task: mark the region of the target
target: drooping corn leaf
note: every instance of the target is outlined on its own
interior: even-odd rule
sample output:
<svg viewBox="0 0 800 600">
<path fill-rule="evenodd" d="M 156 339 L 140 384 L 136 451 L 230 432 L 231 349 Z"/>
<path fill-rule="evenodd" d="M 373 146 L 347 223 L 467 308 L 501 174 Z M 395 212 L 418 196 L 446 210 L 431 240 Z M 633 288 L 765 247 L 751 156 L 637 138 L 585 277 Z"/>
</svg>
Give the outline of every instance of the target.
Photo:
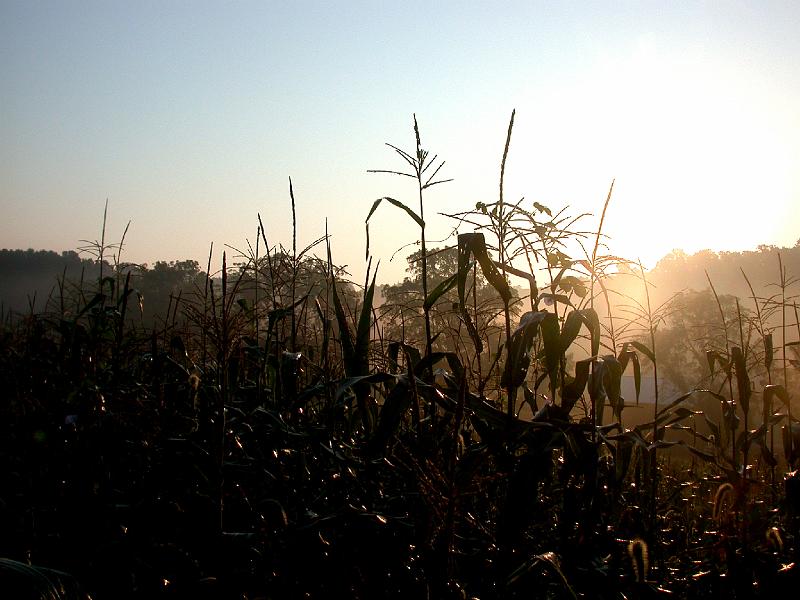
<svg viewBox="0 0 800 600">
<path fill-rule="evenodd" d="M 691 416 L 696 416 L 702 414 L 702 411 L 694 411 L 685 407 L 677 407 L 673 412 L 670 418 L 665 426 L 670 426 L 675 425 L 680 422 Z"/>
<path fill-rule="evenodd" d="M 469 257 L 474 256 L 480 265 L 483 275 L 489 283 L 500 295 L 504 302 L 509 302 L 512 297 L 511 290 L 505 278 L 495 265 L 489 256 L 485 241 L 485 236 L 481 233 L 466 233 L 458 235 L 459 254 L 464 253 Z M 459 288 L 461 288 L 461 282 L 459 282 Z"/>
<path fill-rule="evenodd" d="M 573 380 L 562 387 L 562 408 L 569 413 L 581 397 L 586 387 L 588 381 L 591 363 L 594 359 L 591 358 L 582 360 L 576 362 L 575 369 L 575 376 Z"/>
<path fill-rule="evenodd" d="M 568 314 L 563 323 L 560 334 L 560 344 L 562 351 L 566 351 L 578 336 L 583 321 L 579 311 L 573 310 Z"/>
<path fill-rule="evenodd" d="M 363 384 L 374 384 L 383 383 L 397 378 L 398 376 L 387 373 L 378 372 L 366 375 L 349 377 L 339 381 L 334 395 L 334 399 L 339 402 L 343 399 L 348 390 L 354 389 Z"/>
<path fill-rule="evenodd" d="M 642 343 L 637 341 L 631 341 L 630 344 L 635 348 L 645 355 L 651 362 L 655 362 L 655 356 L 652 350 L 646 346 Z"/>
<path fill-rule="evenodd" d="M 589 395 L 594 409 L 595 425 L 603 423 L 603 418 L 605 403 L 607 396 L 603 383 L 607 368 L 605 362 L 601 360 L 594 360 L 591 365 L 588 384 Z"/>
<path fill-rule="evenodd" d="M 559 303 L 566 305 L 572 308 L 576 308 L 570 299 L 570 298 L 562 294 L 540 293 L 538 298 L 543 301 L 547 305 L 553 305 Z"/>
<path fill-rule="evenodd" d="M 778 463 L 774 455 L 768 446 L 766 442 L 765 436 L 756 440 L 756 443 L 760 450 L 762 459 L 771 467 L 776 467 Z"/>
<path fill-rule="evenodd" d="M 633 364 L 634 376 L 634 381 L 636 397 L 636 404 L 638 407 L 641 388 L 641 368 L 637 352 L 628 349 L 628 343 L 625 343 L 621 352 L 617 357 L 623 372 L 623 374 L 629 362 Z"/>
<path fill-rule="evenodd" d="M 613 412 L 616 419 L 620 419 L 622 411 L 624 408 L 624 400 L 621 394 L 621 386 L 622 368 L 616 357 L 610 355 L 603 357 L 604 370 L 603 383 L 605 393 L 612 407 Z M 597 422 L 602 424 L 602 421 Z"/>
<path fill-rule="evenodd" d="M 789 404 L 789 396 L 783 385 L 776 384 L 765 385 L 763 392 L 763 401 L 762 422 L 764 423 L 768 422 L 774 410 L 774 397 L 777 396 L 787 407 Z"/>
<path fill-rule="evenodd" d="M 596 312 L 593 308 L 587 308 L 580 311 L 580 315 L 583 322 L 589 331 L 590 335 L 590 343 L 592 356 L 597 356 L 599 352 L 601 332 L 599 318 Z"/>
<path fill-rule="evenodd" d="M 268 322 L 267 341 L 271 340 L 272 335 L 274 331 L 274 327 L 282 320 L 292 314 L 295 309 L 303 304 L 308 298 L 308 293 L 294 302 L 291 306 L 285 307 L 280 307 L 273 309 L 268 312 Z"/>
<path fill-rule="evenodd" d="M 706 350 L 706 356 L 709 367 L 709 370 L 712 376 L 715 374 L 715 365 L 718 363 L 723 368 L 726 373 L 729 372 L 730 366 L 730 362 L 726 356 L 717 351 L 711 350 Z"/>
<path fill-rule="evenodd" d="M 411 368 L 414 369 L 421 359 L 421 354 L 419 350 L 413 346 L 397 341 L 388 342 L 387 349 L 387 355 L 389 359 L 390 370 L 393 372 L 397 371 L 399 363 L 399 356 L 400 350 L 403 350 L 411 364 Z"/>
<path fill-rule="evenodd" d="M 423 358 L 413 368 L 415 376 L 420 376 L 434 365 L 441 360 L 446 360 L 456 380 L 459 381 L 464 377 L 464 368 L 456 353 L 451 352 L 435 352 Z"/>
<path fill-rule="evenodd" d="M 690 391 L 677 397 L 658 411 L 657 418 L 661 418 L 674 408 L 688 399 L 697 394 L 707 394 L 712 396 L 718 400 L 725 402 L 727 402 L 726 398 L 718 393 L 711 390 L 698 388 Z"/>
<path fill-rule="evenodd" d="M 339 330 L 339 336 L 343 354 L 346 374 L 350 376 L 355 376 L 360 374 L 355 363 L 355 346 L 351 329 L 347 316 L 344 311 L 334 280 L 333 284 L 331 288 L 335 312 Z"/>
<path fill-rule="evenodd" d="M 381 409 L 379 419 L 373 436 L 370 440 L 368 449 L 371 454 L 381 454 L 386 448 L 392 436 L 396 433 L 404 415 L 412 404 L 413 396 L 407 375 L 401 375 L 385 400 Z"/>
<path fill-rule="evenodd" d="M 424 307 L 426 311 L 431 309 L 438 299 L 458 284 L 458 272 L 457 272 L 440 283 L 429 293 L 424 302 Z M 467 270 L 471 269 L 473 263 L 467 266 Z"/>
<path fill-rule="evenodd" d="M 769 370 L 771 366 L 773 359 L 774 353 L 773 342 L 773 338 L 772 334 L 768 334 L 764 336 L 764 364 L 766 369 Z"/>
<path fill-rule="evenodd" d="M 470 261 L 471 255 L 471 251 L 468 242 L 468 238 L 463 238 L 459 235 L 458 246 L 458 269 L 456 275 L 459 300 L 459 309 L 469 335 L 475 348 L 476 354 L 481 354 L 483 347 L 483 343 L 466 306 L 466 284 L 472 262 Z"/>
<path fill-rule="evenodd" d="M 535 275 L 521 270 L 509 265 L 496 260 L 493 260 L 494 265 L 500 269 L 523 279 L 527 280 L 529 284 L 530 294 L 535 306 L 538 301 L 538 288 Z"/>
<path fill-rule="evenodd" d="M 557 317 L 552 313 L 545 311 L 529 311 L 521 317 L 519 325 L 512 334 L 508 356 L 500 384 L 504 387 L 512 386 L 517 388 L 524 380 L 531 361 L 530 352 L 537 334 L 541 334 L 544 348 L 545 367 L 553 382 L 555 379 L 561 358 L 560 333 Z"/>
<path fill-rule="evenodd" d="M 330 335 L 331 321 L 323 311 L 318 298 L 315 297 L 315 306 L 318 317 L 322 326 L 322 344 L 320 350 L 320 356 L 325 358 L 328 354 L 328 351 Z"/>
<path fill-rule="evenodd" d="M 720 426 L 716 422 L 712 420 L 706 415 L 704 415 L 705 420 L 707 425 L 711 431 L 712 435 L 714 439 L 715 445 L 718 449 L 722 447 L 722 443 Z"/>
<path fill-rule="evenodd" d="M 365 374 L 368 370 L 369 345 L 373 303 L 377 273 L 377 267 L 371 282 L 365 292 L 356 331 L 356 335 L 354 347 L 355 354 L 355 358 L 359 363 L 360 374 Z"/>
<path fill-rule="evenodd" d="M 424 228 L 425 224 L 421 217 L 418 215 L 410 208 L 398 200 L 388 197 L 384 197 L 376 200 L 373 204 L 365 220 L 366 234 L 366 257 L 368 260 L 370 255 L 369 232 L 369 223 L 370 219 L 377 209 L 380 204 L 385 201 L 405 211 L 417 224 L 420 228 Z"/>
</svg>

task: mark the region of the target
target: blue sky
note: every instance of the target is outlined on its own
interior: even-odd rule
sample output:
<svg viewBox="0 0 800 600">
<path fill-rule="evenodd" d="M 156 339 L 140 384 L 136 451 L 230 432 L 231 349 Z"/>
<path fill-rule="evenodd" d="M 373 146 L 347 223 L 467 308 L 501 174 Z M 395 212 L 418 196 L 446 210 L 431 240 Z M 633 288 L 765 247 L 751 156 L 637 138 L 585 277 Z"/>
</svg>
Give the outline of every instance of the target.
<svg viewBox="0 0 800 600">
<path fill-rule="evenodd" d="M 0 247 L 71 249 L 99 236 L 103 205 L 109 199 L 109 236 L 118 237 L 131 219 L 126 258 L 135 261 L 194 258 L 204 263 L 210 242 L 242 248 L 256 236 L 256 212 L 262 213 L 270 242 L 291 243 L 288 177 L 294 178 L 301 244 L 323 235 L 327 216 L 336 261 L 363 273 L 364 219 L 374 199 L 387 194 L 414 204 L 414 189 L 408 180 L 366 173 L 366 169 L 402 167 L 383 142 L 412 147 L 411 114 L 418 114 L 424 145 L 448 161 L 442 173 L 456 181 L 430 190 L 426 210 L 430 238 L 446 239 L 454 223 L 435 213 L 460 211 L 496 199 L 500 159 L 510 110 L 518 110 L 506 179 L 506 197 L 598 214 L 612 178 L 617 181 L 607 221 L 612 251 L 650 263 L 673 248 L 749 249 L 760 243 L 791 245 L 800 237 L 800 41 L 800 6 L 795 2 L 628 3 L 416 2 L 0 2 L 0 201 L 6 218 L 0 224 Z M 388 206 L 376 215 L 371 242 L 385 281 L 401 277 L 405 264 L 391 253 L 417 238 L 410 221 Z"/>
</svg>

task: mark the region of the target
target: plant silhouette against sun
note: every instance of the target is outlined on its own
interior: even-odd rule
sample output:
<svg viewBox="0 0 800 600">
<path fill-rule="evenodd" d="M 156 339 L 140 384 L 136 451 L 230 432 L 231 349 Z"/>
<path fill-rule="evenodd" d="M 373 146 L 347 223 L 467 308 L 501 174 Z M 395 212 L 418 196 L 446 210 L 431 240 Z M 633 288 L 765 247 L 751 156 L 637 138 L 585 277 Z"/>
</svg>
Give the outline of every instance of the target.
<svg viewBox="0 0 800 600">
<path fill-rule="evenodd" d="M 426 230 L 423 195 L 424 191 L 435 185 L 452 181 L 452 179 L 435 179 L 439 172 L 446 162 L 442 160 L 437 162 L 438 155 L 430 156 L 429 151 L 422 148 L 418 123 L 414 114 L 415 149 L 413 154 L 405 151 L 394 145 L 387 143 L 407 164 L 411 168 L 411 172 L 394 170 L 372 169 L 367 171 L 371 173 L 385 173 L 412 178 L 416 181 L 419 207 L 418 213 L 400 201 L 389 197 L 384 197 L 375 201 L 366 218 L 366 254 L 369 259 L 369 221 L 381 203 L 385 201 L 405 211 L 419 227 L 420 231 L 421 265 L 422 270 L 421 279 L 423 298 L 428 299 L 428 261 L 426 241 Z M 432 353 L 432 336 L 430 320 L 430 308 L 426 302 L 423 307 L 425 326 L 425 356 L 429 358 Z"/>
</svg>

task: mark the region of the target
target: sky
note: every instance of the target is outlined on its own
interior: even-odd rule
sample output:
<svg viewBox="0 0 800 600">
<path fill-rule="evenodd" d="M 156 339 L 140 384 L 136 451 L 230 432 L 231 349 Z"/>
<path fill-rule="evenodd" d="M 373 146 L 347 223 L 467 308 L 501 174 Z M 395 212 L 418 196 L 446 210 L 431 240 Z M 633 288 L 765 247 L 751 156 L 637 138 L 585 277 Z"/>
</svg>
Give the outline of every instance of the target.
<svg viewBox="0 0 800 600">
<path fill-rule="evenodd" d="M 100 237 L 104 204 L 108 201 L 107 240 L 118 241 L 130 220 L 122 259 L 139 263 L 196 258 L 204 267 L 212 241 L 215 261 L 255 243 L 260 212 L 269 244 L 292 245 L 292 215 L 287 183 L 293 178 L 300 248 L 329 232 L 334 260 L 360 279 L 365 268 L 365 218 L 375 199 L 388 195 L 417 208 L 417 191 L 411 179 L 366 171 L 404 168 L 386 141 L 410 151 L 414 148 L 413 115 L 418 119 L 423 147 L 446 161 L 440 174 L 454 181 L 426 190 L 425 213 L 429 246 L 453 245 L 454 219 L 444 216 L 497 200 L 501 157 L 512 108 L 516 114 L 505 178 L 505 200 L 539 203 L 572 215 L 591 214 L 579 222 L 588 232 L 596 229 L 611 180 L 616 181 L 604 226 L 610 252 L 651 265 L 672 249 L 746 250 L 761 244 L 793 246 L 800 236 L 800 14 L 798 2 L 466 2 L 269 2 L 49 2 L 0 0 L 0 247 L 72 250 Z M 383 283 L 401 279 L 418 233 L 413 222 L 397 208 L 384 204 L 371 219 L 370 248 Z"/>
</svg>

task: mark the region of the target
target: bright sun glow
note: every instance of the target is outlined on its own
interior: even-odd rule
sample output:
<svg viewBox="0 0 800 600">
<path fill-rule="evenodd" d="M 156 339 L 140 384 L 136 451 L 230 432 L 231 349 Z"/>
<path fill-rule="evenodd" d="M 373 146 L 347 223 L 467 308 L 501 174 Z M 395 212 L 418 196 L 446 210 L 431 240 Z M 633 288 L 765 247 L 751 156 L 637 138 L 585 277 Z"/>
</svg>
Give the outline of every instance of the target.
<svg viewBox="0 0 800 600">
<path fill-rule="evenodd" d="M 616 254 L 640 260 L 651 268 L 660 257 L 677 247 L 692 252 L 702 249 L 754 248 L 759 242 L 793 235 L 785 219 L 759 218 L 758 205 L 768 199 L 772 214 L 790 215 L 799 184 L 790 166 L 797 158 L 796 142 L 789 139 L 780 124 L 793 117 L 791 111 L 757 76 L 693 48 L 677 54 L 660 50 L 656 39 L 641 37 L 630 56 L 604 56 L 587 76 L 544 101 L 532 94 L 526 100 L 546 115 L 570 115 L 565 119 L 540 119 L 535 126 L 519 134 L 511 151 L 525 154 L 517 163 L 537 166 L 519 186 L 540 189 L 539 201 L 561 197 L 572 206 L 599 215 L 608 185 L 614 176 L 616 183 L 604 230 L 611 236 L 610 249 Z"/>
<path fill-rule="evenodd" d="M 140 262 L 191 257 L 205 263 L 210 242 L 245 247 L 259 211 L 268 225 L 272 243 L 291 244 L 287 177 L 294 176 L 301 245 L 323 235 L 327 216 L 337 262 L 349 265 L 358 280 L 364 268 L 363 218 L 376 197 L 392 195 L 416 207 L 413 186 L 404 178 L 368 175 L 366 169 L 403 167 L 382 142 L 412 147 L 411 113 L 419 115 L 424 146 L 448 161 L 442 173 L 455 182 L 430 190 L 424 216 L 433 245 L 449 244 L 453 222 L 436 213 L 462 211 L 497 198 L 498 170 L 509 112 L 517 111 L 506 177 L 506 197 L 595 215 L 583 224 L 592 231 L 613 178 L 616 182 L 605 226 L 611 252 L 652 265 L 671 249 L 745 250 L 761 244 L 793 245 L 800 235 L 800 120 L 796 8 L 771 4 L 651 3 L 563 4 L 516 3 L 499 10 L 489 3 L 428 4 L 423 24 L 411 10 L 358 11 L 354 2 L 312 10 L 289 3 L 262 3 L 225 10 L 209 7 L 163 11 L 136 3 L 71 10 L 58 4 L 4 3 L 0 9 L 0 140 L 0 203 L 9 208 L 0 236 L 11 247 L 70 249 L 97 230 L 104 199 L 109 198 L 110 231 L 119 236 L 129 218 L 128 259 Z M 376 217 L 371 249 L 386 281 L 404 276 L 404 250 L 390 263 L 393 252 L 418 238 L 412 221 L 383 208 Z M 422 61 L 400 48 L 425 48 Z"/>
</svg>

